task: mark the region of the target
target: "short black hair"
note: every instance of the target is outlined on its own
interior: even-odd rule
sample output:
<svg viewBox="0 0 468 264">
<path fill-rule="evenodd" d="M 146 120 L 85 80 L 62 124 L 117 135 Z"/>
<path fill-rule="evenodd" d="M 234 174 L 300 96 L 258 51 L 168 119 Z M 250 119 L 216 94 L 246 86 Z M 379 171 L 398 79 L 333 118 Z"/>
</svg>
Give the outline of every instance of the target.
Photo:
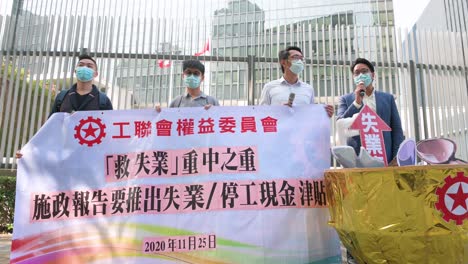
<svg viewBox="0 0 468 264">
<path fill-rule="evenodd" d="M 369 68 L 372 73 L 374 73 L 374 67 L 372 63 L 366 59 L 362 58 L 357 58 L 353 63 L 351 66 L 351 71 L 353 74 L 355 66 L 358 64 L 366 64 Z"/>
<path fill-rule="evenodd" d="M 188 68 L 194 68 L 200 70 L 203 76 L 205 72 L 205 68 L 204 66 L 200 61 L 196 60 L 186 60 L 184 61 L 183 62 L 183 71 L 184 71 Z"/>
<path fill-rule="evenodd" d="M 86 54 L 81 54 L 83 55 L 79 55 L 78 62 L 84 59 L 88 59 L 94 62 L 94 63 L 96 67 L 97 70 L 97 64 L 95 60 L 90 56 Z"/>
<path fill-rule="evenodd" d="M 285 49 L 280 51 L 279 54 L 279 58 L 282 72 L 284 73 L 284 68 L 281 64 L 281 60 L 286 60 L 288 59 L 290 54 L 289 53 L 290 50 L 295 50 L 303 54 L 301 49 L 299 47 L 295 46 L 289 46 Z"/>
</svg>

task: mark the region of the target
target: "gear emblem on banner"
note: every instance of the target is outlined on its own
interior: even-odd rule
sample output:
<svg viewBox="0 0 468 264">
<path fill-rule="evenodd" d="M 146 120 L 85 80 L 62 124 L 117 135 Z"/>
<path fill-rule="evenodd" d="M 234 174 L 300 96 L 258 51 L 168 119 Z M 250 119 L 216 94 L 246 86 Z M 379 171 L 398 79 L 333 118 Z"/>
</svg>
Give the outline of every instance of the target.
<svg viewBox="0 0 468 264">
<path fill-rule="evenodd" d="M 436 193 L 438 197 L 438 201 L 435 203 L 435 207 L 443 214 L 443 219 L 448 222 L 451 220 L 455 221 L 457 225 L 462 225 L 464 221 L 468 218 L 468 208 L 466 202 L 468 198 L 468 177 L 465 176 L 463 172 L 457 172 L 457 176 L 453 178 L 449 175 L 444 179 L 445 183 L 443 186 L 436 189 Z"/>
<path fill-rule="evenodd" d="M 74 137 L 78 140 L 79 144 L 84 145 L 86 144 L 88 147 L 92 147 L 95 144 L 101 144 L 102 140 L 106 135 L 105 130 L 106 126 L 102 122 L 101 118 L 94 118 L 89 115 L 87 119 L 81 119 L 78 125 L 75 126 L 75 132 Z"/>
</svg>

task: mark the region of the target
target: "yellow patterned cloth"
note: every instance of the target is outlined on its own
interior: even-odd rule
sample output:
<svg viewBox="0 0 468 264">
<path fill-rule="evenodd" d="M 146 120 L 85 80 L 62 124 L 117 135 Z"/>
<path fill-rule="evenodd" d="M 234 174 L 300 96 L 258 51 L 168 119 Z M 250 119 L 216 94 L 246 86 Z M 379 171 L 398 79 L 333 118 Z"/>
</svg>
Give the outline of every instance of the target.
<svg viewBox="0 0 468 264">
<path fill-rule="evenodd" d="M 468 196 L 468 165 L 439 165 L 435 166 L 418 166 L 357 169 L 346 169 L 326 170 L 325 175 L 327 196 L 331 218 L 330 225 L 334 227 L 338 233 L 343 244 L 359 263 L 468 263 L 468 212 L 466 203 Z"/>
</svg>

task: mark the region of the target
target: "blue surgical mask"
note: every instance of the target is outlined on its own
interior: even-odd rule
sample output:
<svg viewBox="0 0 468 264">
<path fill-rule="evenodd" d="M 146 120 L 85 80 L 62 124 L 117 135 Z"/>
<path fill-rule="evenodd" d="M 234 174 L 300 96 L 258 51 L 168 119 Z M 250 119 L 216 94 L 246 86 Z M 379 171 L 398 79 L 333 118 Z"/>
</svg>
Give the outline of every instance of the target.
<svg viewBox="0 0 468 264">
<path fill-rule="evenodd" d="M 86 67 L 77 67 L 76 70 L 76 76 L 79 81 L 84 82 L 88 82 L 94 79 L 94 70 L 90 68 Z"/>
<path fill-rule="evenodd" d="M 293 60 L 291 63 L 290 71 L 297 75 L 302 72 L 304 68 L 304 64 L 302 60 Z"/>
<path fill-rule="evenodd" d="M 193 75 L 189 75 L 184 77 L 184 82 L 185 86 L 191 88 L 191 89 L 195 89 L 199 87 L 201 82 L 201 78 L 198 76 Z"/>
<path fill-rule="evenodd" d="M 363 82 L 365 87 L 368 87 L 372 82 L 372 78 L 370 73 L 362 74 L 362 73 L 358 76 L 354 77 L 354 81 L 356 85 L 357 85 L 362 82 Z"/>
</svg>

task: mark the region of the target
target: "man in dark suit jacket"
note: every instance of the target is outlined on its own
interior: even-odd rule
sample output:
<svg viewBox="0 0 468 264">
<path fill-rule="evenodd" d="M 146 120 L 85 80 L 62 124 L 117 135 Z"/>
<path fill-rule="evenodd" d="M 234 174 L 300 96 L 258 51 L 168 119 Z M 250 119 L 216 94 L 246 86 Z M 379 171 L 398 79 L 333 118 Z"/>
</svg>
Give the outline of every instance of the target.
<svg viewBox="0 0 468 264">
<path fill-rule="evenodd" d="M 352 64 L 351 68 L 356 86 L 354 92 L 345 95 L 340 98 L 339 103 L 337 118 L 338 119 L 351 117 L 362 109 L 365 103 L 374 110 L 378 115 L 393 131 L 383 131 L 384 142 L 386 150 L 387 162 L 390 163 L 392 159 L 396 156 L 399 146 L 404 139 L 400 117 L 396 105 L 393 95 L 385 92 L 376 91 L 373 86 L 373 81 L 375 77 L 374 67 L 367 59 L 359 58 Z M 347 144 L 355 149 L 356 154 L 359 154 L 361 143 L 359 135 L 347 139 Z"/>
</svg>

